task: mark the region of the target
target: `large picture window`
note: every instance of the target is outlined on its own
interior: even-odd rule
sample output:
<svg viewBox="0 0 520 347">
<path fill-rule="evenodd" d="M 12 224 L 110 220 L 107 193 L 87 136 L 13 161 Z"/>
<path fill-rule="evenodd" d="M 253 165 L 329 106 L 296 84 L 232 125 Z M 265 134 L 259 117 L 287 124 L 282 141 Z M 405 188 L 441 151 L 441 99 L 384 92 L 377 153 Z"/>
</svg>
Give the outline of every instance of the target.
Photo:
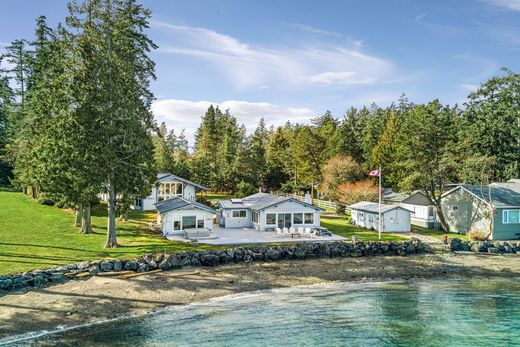
<svg viewBox="0 0 520 347">
<path fill-rule="evenodd" d="M 303 224 L 303 213 L 294 213 L 293 216 L 293 224 Z"/>
<path fill-rule="evenodd" d="M 520 224 L 520 210 L 504 210 L 503 213 L 503 223 L 506 224 Z"/>
<path fill-rule="evenodd" d="M 314 224 L 314 213 L 305 213 L 305 224 Z"/>
<path fill-rule="evenodd" d="M 232 213 L 232 217 L 235 218 L 246 218 L 247 216 L 247 211 L 245 210 L 233 210 Z"/>
<path fill-rule="evenodd" d="M 266 225 L 275 225 L 276 223 L 276 214 L 272 213 L 268 213 L 267 215 L 266 213 Z"/>
<path fill-rule="evenodd" d="M 195 228 L 196 226 L 196 216 L 183 216 L 182 219 L 182 223 L 184 231 L 186 229 Z"/>
</svg>

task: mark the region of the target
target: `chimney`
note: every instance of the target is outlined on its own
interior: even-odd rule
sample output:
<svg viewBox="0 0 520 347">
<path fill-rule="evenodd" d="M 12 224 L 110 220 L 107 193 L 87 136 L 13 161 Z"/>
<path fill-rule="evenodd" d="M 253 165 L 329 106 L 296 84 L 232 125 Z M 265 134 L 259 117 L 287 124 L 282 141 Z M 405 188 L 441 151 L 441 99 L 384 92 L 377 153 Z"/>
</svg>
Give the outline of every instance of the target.
<svg viewBox="0 0 520 347">
<path fill-rule="evenodd" d="M 311 204 L 311 196 L 309 192 L 307 191 L 305 195 L 304 201 L 306 202 L 304 203 Z"/>
</svg>

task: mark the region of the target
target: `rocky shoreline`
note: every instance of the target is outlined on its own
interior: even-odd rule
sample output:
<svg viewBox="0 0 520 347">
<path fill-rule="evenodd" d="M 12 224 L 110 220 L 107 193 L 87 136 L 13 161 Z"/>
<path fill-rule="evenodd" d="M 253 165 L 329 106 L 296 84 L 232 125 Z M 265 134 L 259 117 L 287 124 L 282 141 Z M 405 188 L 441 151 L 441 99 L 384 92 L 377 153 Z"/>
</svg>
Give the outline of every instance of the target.
<svg viewBox="0 0 520 347">
<path fill-rule="evenodd" d="M 403 256 L 431 252 L 431 247 L 417 239 L 409 241 L 399 242 L 381 242 L 343 241 L 298 243 L 286 245 L 275 245 L 240 247 L 218 250 L 208 250 L 167 254 L 149 254 L 136 259 L 126 260 L 116 260 L 86 261 L 75 264 L 60 266 L 44 270 L 36 270 L 15 275 L 0 276 L 0 293 L 4 293 L 30 290 L 49 286 L 77 279 L 83 279 L 105 273 L 113 273 L 132 272 L 143 273 L 156 270 L 167 270 L 200 267 L 212 267 L 227 264 L 257 262 L 265 262 L 287 260 L 297 260 L 321 258 L 330 258 L 376 256 Z"/>
<path fill-rule="evenodd" d="M 449 249 L 454 252 L 471 252 L 478 253 L 501 254 L 520 254 L 520 242 L 514 243 L 515 242 L 497 241 L 494 242 L 490 241 L 475 241 L 463 240 L 456 238 L 450 240 L 449 245 Z"/>
</svg>

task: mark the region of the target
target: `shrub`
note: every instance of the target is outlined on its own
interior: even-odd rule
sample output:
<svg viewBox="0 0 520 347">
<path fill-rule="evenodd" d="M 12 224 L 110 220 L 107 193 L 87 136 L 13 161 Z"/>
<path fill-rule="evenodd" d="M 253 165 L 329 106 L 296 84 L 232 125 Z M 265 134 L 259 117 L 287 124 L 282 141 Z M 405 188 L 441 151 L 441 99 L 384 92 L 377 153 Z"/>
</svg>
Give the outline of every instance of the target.
<svg viewBox="0 0 520 347">
<path fill-rule="evenodd" d="M 467 234 L 467 235 L 471 240 L 476 241 L 483 241 L 487 240 L 489 234 L 486 232 L 474 230 L 470 230 Z"/>
<path fill-rule="evenodd" d="M 362 201 L 378 201 L 378 188 L 370 179 L 353 183 L 347 183 L 341 184 L 338 188 L 338 200 L 342 203 L 346 205 L 350 205 Z"/>
<path fill-rule="evenodd" d="M 252 184 L 242 181 L 237 185 L 237 189 L 236 193 L 237 197 L 241 198 L 247 196 L 254 194 L 256 192 L 256 188 Z"/>
<path fill-rule="evenodd" d="M 336 214 L 339 215 L 344 215 L 346 210 L 346 206 L 344 204 L 338 203 L 336 205 Z"/>
</svg>

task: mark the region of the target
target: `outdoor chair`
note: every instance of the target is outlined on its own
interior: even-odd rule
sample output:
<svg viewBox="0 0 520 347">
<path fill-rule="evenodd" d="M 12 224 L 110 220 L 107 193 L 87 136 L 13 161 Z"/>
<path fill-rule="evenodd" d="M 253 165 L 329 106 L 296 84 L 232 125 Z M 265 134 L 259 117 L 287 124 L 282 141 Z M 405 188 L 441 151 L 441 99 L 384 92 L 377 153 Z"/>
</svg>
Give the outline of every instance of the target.
<svg viewBox="0 0 520 347">
<path fill-rule="evenodd" d="M 279 237 L 283 237 L 284 235 L 284 234 L 281 228 L 276 228 L 277 236 Z"/>
<path fill-rule="evenodd" d="M 288 228 L 284 227 L 283 230 L 282 228 L 283 234 L 289 234 L 289 232 Z"/>
<path fill-rule="evenodd" d="M 304 234 L 304 228 L 303 227 L 299 227 L 298 228 L 297 227 L 298 233 L 303 234 Z"/>
<path fill-rule="evenodd" d="M 289 233 L 296 233 L 296 229 L 294 227 L 290 227 L 289 231 L 291 232 Z"/>
</svg>

